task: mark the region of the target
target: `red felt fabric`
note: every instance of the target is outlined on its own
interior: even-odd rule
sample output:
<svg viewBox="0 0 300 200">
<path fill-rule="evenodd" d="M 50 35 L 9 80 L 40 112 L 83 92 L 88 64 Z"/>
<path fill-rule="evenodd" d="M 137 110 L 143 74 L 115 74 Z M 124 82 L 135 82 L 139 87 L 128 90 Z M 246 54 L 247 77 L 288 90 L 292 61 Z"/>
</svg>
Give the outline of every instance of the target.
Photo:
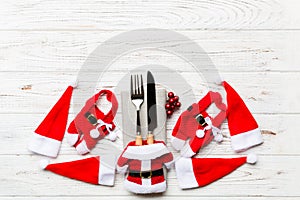
<svg viewBox="0 0 300 200">
<path fill-rule="evenodd" d="M 68 115 L 73 88 L 72 86 L 69 86 L 65 91 L 63 94 L 44 119 L 34 132 L 36 133 L 46 137 L 54 139 L 60 141 L 62 141 L 63 138 L 65 133 L 68 116 Z"/>
<path fill-rule="evenodd" d="M 199 185 L 199 187 L 202 187 L 211 183 L 229 174 L 239 167 L 245 163 L 246 163 L 246 157 L 242 157 L 238 158 L 191 158 L 192 160 L 193 169 L 196 180 Z"/>
<path fill-rule="evenodd" d="M 74 144 L 75 147 L 81 143 L 81 142 L 85 141 L 86 145 L 89 150 L 93 149 L 99 140 L 103 139 L 110 131 L 114 130 L 116 126 L 113 121 L 116 114 L 118 108 L 118 104 L 117 100 L 115 96 L 111 91 L 107 90 L 102 90 L 89 99 L 87 101 L 85 105 L 70 124 L 68 128 L 68 134 L 78 134 L 78 141 Z M 92 138 L 90 135 L 90 131 L 97 128 L 87 120 L 85 114 L 89 112 L 94 115 L 97 119 L 101 119 L 104 122 L 111 125 L 113 127 L 109 129 L 103 125 L 97 129 L 100 134 L 98 138 Z M 107 100 L 112 103 L 112 107 L 110 111 L 105 115 L 96 105 L 97 100 L 98 100 L 100 95 L 106 95 Z"/>
<path fill-rule="evenodd" d="M 225 89 L 227 93 L 227 107 L 228 105 L 227 114 L 228 124 L 231 136 L 232 136 L 252 130 L 259 127 L 256 121 L 245 104 L 244 102 L 238 94 L 228 83 L 224 81 L 223 84 Z"/>
<path fill-rule="evenodd" d="M 141 171 L 141 169 L 142 161 L 138 159 L 129 159 L 124 157 L 123 155 L 126 151 L 129 146 L 136 146 L 134 141 L 130 141 L 132 142 L 129 142 L 125 149 L 123 151 L 118 160 L 117 165 L 120 167 L 124 167 L 122 166 L 128 165 L 128 171 Z M 168 153 L 163 155 L 157 158 L 153 159 L 151 159 L 151 169 L 152 171 L 160 169 L 162 169 L 165 162 L 166 163 L 170 162 L 173 160 L 173 156 L 170 152 Z M 151 177 L 151 181 L 152 185 L 163 182 L 165 180 L 164 176 L 154 176 L 156 177 Z M 128 181 L 141 185 L 142 181 L 140 177 L 134 177 L 128 176 L 127 179 Z M 148 145 L 146 140 L 143 140 L 142 143 L 144 145 Z M 162 141 L 156 141 L 155 139 L 154 143 L 161 143 L 166 144 Z M 147 160 L 147 158 L 144 159 Z"/>
<path fill-rule="evenodd" d="M 189 144 L 194 153 L 196 153 L 203 147 L 210 143 L 214 138 L 210 130 L 206 130 L 204 138 L 198 138 L 196 135 L 196 131 L 200 129 L 203 130 L 204 128 L 196 121 L 195 116 L 198 114 L 202 114 L 204 118 L 207 117 L 211 118 L 212 123 L 215 127 L 219 127 L 226 117 L 226 105 L 222 103 L 222 99 L 221 95 L 217 92 L 208 92 L 199 102 L 191 105 L 188 110 L 184 111 L 180 116 L 172 132 L 172 136 L 182 140 L 186 140 L 190 139 Z M 207 114 L 206 110 L 213 102 L 221 111 L 213 118 Z"/>
<path fill-rule="evenodd" d="M 97 157 L 93 157 L 74 161 L 61 163 L 50 164 L 44 169 L 54 173 L 67 177 L 89 183 L 94 184 L 98 184 L 98 179 L 100 163 L 100 156 L 95 156 Z"/>
</svg>

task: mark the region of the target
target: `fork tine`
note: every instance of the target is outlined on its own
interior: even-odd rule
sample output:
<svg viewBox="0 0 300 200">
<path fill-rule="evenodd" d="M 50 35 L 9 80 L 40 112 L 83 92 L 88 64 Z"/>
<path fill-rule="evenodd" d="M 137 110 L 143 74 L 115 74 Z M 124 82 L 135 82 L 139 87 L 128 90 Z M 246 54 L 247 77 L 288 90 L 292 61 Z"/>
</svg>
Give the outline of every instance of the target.
<svg viewBox="0 0 300 200">
<path fill-rule="evenodd" d="M 138 80 L 138 75 L 135 75 L 135 82 L 136 86 L 135 93 L 137 96 L 139 93 L 138 89 L 139 87 L 138 83 L 139 85 Z"/>
<path fill-rule="evenodd" d="M 138 87 L 137 88 L 139 96 L 141 93 L 140 89 L 141 91 L 140 86 L 140 78 L 138 74 L 137 77 L 137 85 Z"/>
<path fill-rule="evenodd" d="M 131 74 L 131 79 L 130 84 L 131 90 L 130 91 L 131 93 L 129 94 L 133 95 L 133 76 Z"/>
<path fill-rule="evenodd" d="M 136 75 L 133 75 L 133 93 L 135 96 L 136 92 L 136 77 L 135 79 Z"/>
<path fill-rule="evenodd" d="M 142 75 L 140 75 L 141 79 L 141 93 L 143 96 L 144 92 L 143 81 Z"/>
</svg>

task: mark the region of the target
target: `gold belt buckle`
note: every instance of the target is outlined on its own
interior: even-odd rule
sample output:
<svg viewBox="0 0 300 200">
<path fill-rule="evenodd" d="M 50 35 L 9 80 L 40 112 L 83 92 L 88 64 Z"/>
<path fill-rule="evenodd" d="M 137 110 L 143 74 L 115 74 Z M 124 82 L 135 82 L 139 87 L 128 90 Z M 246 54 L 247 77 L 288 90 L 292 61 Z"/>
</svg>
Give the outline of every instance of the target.
<svg viewBox="0 0 300 200">
<path fill-rule="evenodd" d="M 201 114 L 199 114 L 195 116 L 195 118 L 199 124 L 203 127 L 207 125 L 207 124 L 203 115 Z"/>
<path fill-rule="evenodd" d="M 140 177 L 143 178 L 150 179 L 152 176 L 152 171 L 149 171 L 149 176 L 147 177 L 143 177 L 142 173 L 144 172 L 140 171 Z"/>
</svg>

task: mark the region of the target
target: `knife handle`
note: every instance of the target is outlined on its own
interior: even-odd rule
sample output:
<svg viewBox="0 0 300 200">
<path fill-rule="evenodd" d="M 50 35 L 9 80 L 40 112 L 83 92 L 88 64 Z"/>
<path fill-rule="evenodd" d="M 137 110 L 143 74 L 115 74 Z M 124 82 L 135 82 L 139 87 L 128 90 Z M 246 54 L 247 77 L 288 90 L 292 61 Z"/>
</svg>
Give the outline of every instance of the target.
<svg viewBox="0 0 300 200">
<path fill-rule="evenodd" d="M 136 146 L 142 146 L 142 136 L 140 135 L 136 135 L 136 141 L 135 142 Z"/>
<path fill-rule="evenodd" d="M 147 144 L 153 144 L 154 142 L 154 135 L 152 133 L 148 133 L 147 138 Z"/>
</svg>

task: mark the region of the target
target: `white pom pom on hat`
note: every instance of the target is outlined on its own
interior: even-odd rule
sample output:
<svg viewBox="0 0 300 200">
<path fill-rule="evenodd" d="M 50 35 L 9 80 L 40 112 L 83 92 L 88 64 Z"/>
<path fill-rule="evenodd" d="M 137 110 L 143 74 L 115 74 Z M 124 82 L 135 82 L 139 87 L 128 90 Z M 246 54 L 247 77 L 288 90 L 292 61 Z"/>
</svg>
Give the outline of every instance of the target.
<svg viewBox="0 0 300 200">
<path fill-rule="evenodd" d="M 74 89 L 75 88 L 78 86 L 78 79 L 75 80 L 70 83 L 70 87 L 71 85 Z"/>
<path fill-rule="evenodd" d="M 247 155 L 247 160 L 246 158 L 247 163 L 251 164 L 255 164 L 257 161 L 257 155 L 255 154 L 251 153 Z"/>
</svg>

